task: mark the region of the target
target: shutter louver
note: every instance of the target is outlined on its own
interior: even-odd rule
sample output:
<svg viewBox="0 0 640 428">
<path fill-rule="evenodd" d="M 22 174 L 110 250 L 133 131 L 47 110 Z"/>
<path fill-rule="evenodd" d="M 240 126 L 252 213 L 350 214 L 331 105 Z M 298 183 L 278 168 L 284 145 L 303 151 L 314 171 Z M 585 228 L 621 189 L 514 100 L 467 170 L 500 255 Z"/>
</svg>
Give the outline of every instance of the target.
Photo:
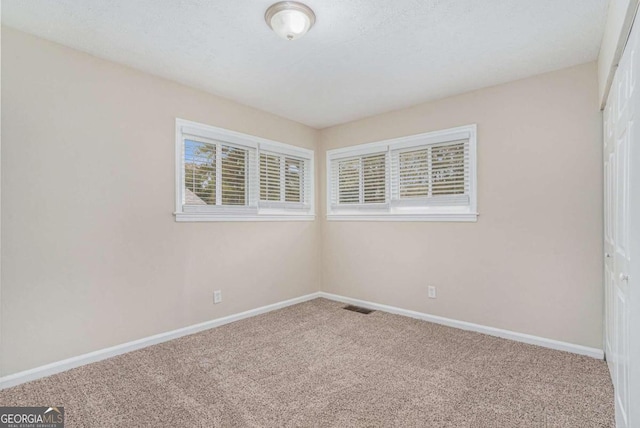
<svg viewBox="0 0 640 428">
<path fill-rule="evenodd" d="M 443 195 L 456 195 L 468 193 L 467 181 L 468 173 L 467 163 L 466 143 L 460 143 L 458 144 L 443 146 L 436 146 L 431 149 L 432 155 L 432 192 L 434 196 Z"/>
<path fill-rule="evenodd" d="M 363 157 L 362 162 L 362 170 L 363 194 L 362 203 L 386 203 L 386 153 L 371 156 Z"/>
<path fill-rule="evenodd" d="M 393 201 L 400 204 L 407 203 L 411 205 L 419 201 L 424 205 L 469 205 L 470 181 L 469 152 L 469 140 L 462 140 L 396 151 L 392 152 Z"/>
<path fill-rule="evenodd" d="M 303 186 L 305 174 L 305 164 L 304 160 L 285 157 L 284 161 L 285 167 L 285 202 L 304 203 L 304 186 Z"/>
<path fill-rule="evenodd" d="M 357 159 L 344 160 L 338 162 L 338 184 L 337 188 L 338 194 L 338 204 L 356 204 L 360 203 L 360 158 Z"/>
<path fill-rule="evenodd" d="M 272 155 L 261 153 L 260 156 L 260 200 L 265 201 L 280 201 L 280 168 L 281 164 L 279 156 Z"/>
<path fill-rule="evenodd" d="M 398 172 L 400 187 L 400 198 L 423 197 L 429 196 L 430 173 L 429 168 L 429 148 L 401 153 L 399 155 L 399 168 Z"/>
<path fill-rule="evenodd" d="M 221 205 L 239 205 L 241 206 L 248 205 L 247 185 L 248 177 L 247 171 L 248 163 L 248 150 L 225 145 L 221 145 Z"/>
</svg>

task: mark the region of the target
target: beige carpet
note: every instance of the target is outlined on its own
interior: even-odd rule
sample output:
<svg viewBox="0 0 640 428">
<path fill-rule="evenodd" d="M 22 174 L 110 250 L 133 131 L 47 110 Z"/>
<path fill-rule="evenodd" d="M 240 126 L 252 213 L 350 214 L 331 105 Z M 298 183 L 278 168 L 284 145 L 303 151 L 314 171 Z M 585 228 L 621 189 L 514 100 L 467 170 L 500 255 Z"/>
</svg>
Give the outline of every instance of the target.
<svg viewBox="0 0 640 428">
<path fill-rule="evenodd" d="M 613 390 L 603 361 L 519 343 L 380 312 L 365 315 L 344 310 L 339 303 L 318 299 L 96 363 L 0 392 L 0 405 L 64 406 L 68 427 L 241 427 L 315 426 L 320 427 L 382 426 L 395 427 L 614 427 Z"/>
</svg>

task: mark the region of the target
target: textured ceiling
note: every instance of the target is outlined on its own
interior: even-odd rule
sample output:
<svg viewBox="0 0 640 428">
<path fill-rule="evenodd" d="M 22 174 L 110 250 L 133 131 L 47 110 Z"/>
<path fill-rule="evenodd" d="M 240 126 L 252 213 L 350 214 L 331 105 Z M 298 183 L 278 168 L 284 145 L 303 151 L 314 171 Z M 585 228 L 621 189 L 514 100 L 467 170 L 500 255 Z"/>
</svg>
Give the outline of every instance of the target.
<svg viewBox="0 0 640 428">
<path fill-rule="evenodd" d="M 182 83 L 319 128 L 451 95 L 590 61 L 596 59 L 606 16 L 608 0 L 305 0 L 317 15 L 316 25 L 304 38 L 291 42 L 280 39 L 264 24 L 263 13 L 274 0 L 2 0 L 2 23 L 7 25 L 86 52 Z"/>
</svg>

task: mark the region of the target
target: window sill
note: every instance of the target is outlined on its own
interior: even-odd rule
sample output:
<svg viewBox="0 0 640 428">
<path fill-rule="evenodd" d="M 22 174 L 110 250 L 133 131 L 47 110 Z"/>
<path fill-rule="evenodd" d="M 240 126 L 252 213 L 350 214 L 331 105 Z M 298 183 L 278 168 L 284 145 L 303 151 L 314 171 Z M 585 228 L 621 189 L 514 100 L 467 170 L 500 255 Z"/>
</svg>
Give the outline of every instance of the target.
<svg viewBox="0 0 640 428">
<path fill-rule="evenodd" d="M 357 214 L 327 214 L 327 221 L 398 221 L 421 222 L 477 222 L 478 213 L 432 213 L 410 214 L 382 214 L 378 213 L 372 214 L 365 214 L 359 213 Z"/>
<path fill-rule="evenodd" d="M 315 220 L 315 214 L 260 214 L 244 215 L 222 214 L 196 213 L 174 213 L 176 222 L 240 222 L 285 221 L 311 221 Z"/>
</svg>

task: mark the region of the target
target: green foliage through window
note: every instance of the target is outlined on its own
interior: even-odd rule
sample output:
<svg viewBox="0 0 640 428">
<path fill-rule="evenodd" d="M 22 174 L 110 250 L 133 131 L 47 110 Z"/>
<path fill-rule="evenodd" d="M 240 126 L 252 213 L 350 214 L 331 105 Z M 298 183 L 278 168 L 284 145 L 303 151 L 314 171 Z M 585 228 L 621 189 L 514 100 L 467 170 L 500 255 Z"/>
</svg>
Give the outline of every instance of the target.
<svg viewBox="0 0 640 428">
<path fill-rule="evenodd" d="M 189 140 L 185 140 L 184 151 L 184 157 L 185 205 L 247 205 L 247 172 L 248 154 L 247 150 L 221 144 L 211 143 Z M 217 160 L 218 151 L 221 158 Z M 220 191 L 219 199 L 217 192 Z"/>
</svg>

